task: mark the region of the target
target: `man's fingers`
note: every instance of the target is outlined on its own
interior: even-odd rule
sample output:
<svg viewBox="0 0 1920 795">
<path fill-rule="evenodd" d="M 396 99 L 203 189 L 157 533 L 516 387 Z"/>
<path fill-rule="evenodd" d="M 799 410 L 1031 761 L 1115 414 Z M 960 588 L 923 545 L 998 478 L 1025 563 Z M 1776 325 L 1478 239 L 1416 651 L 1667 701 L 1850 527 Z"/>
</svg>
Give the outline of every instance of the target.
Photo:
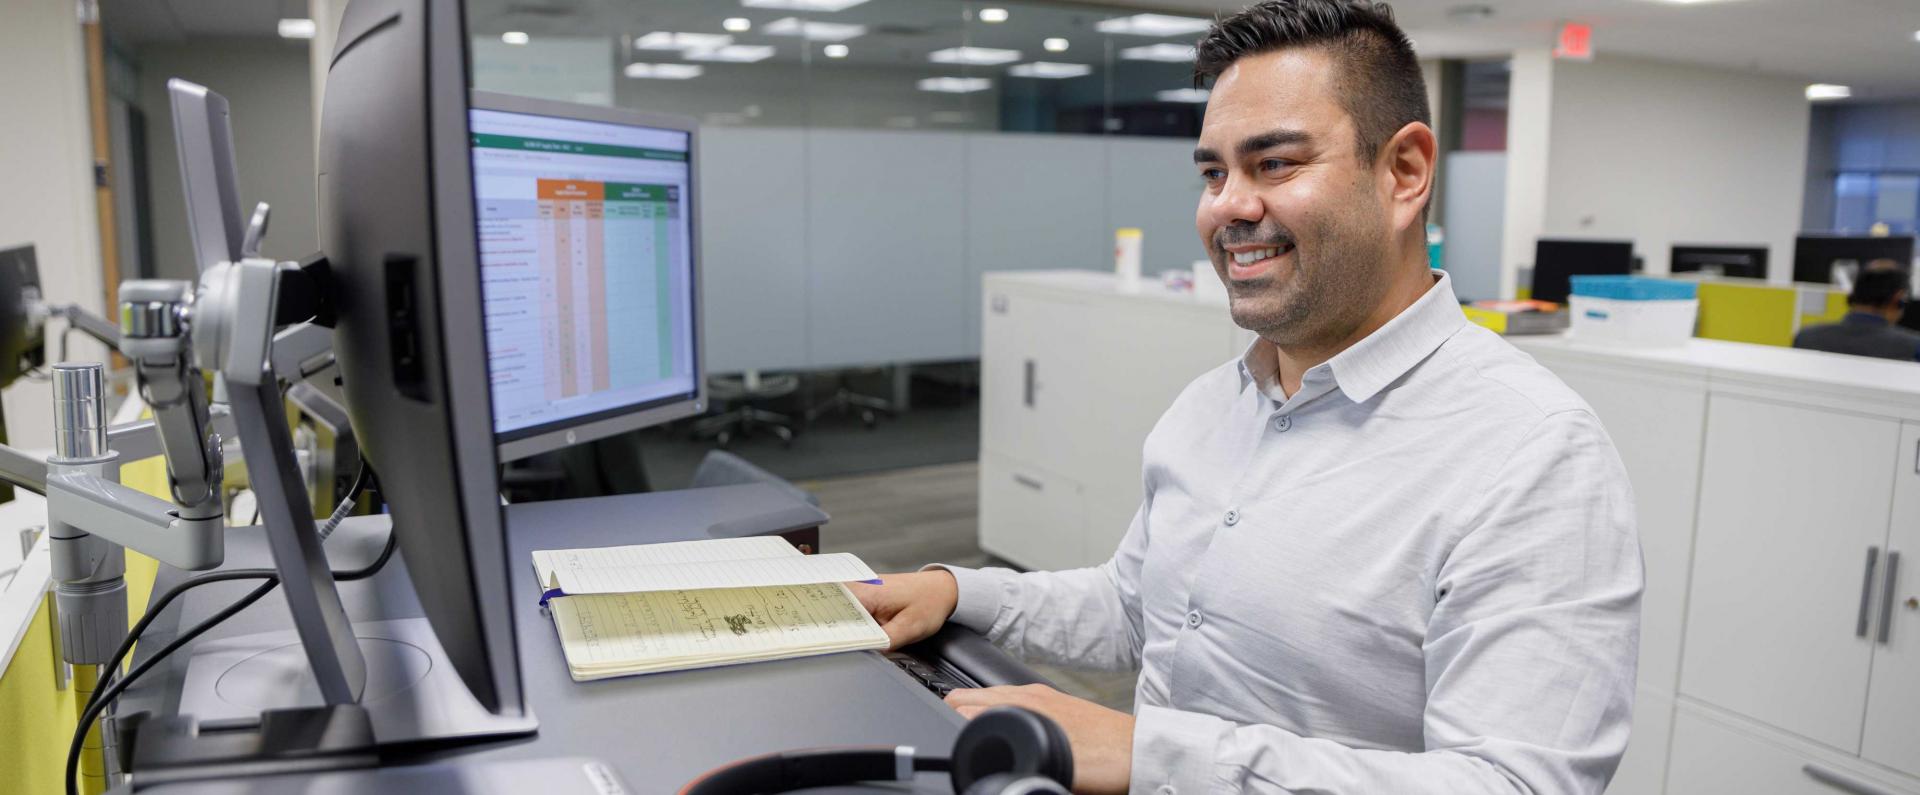
<svg viewBox="0 0 1920 795">
<path fill-rule="evenodd" d="M 990 687 L 988 688 L 965 688 L 952 690 L 945 698 L 948 703 L 957 707 L 963 705 L 984 707 L 1020 702 L 1018 690 L 1010 687 Z"/>
<path fill-rule="evenodd" d="M 986 707 L 968 705 L 964 706 L 955 707 L 956 711 L 966 719 L 971 720 L 987 709 Z"/>
<path fill-rule="evenodd" d="M 845 584 L 856 597 L 862 606 L 872 613 L 878 613 L 881 599 L 882 586 L 878 586 L 860 582 L 850 582 Z"/>
</svg>

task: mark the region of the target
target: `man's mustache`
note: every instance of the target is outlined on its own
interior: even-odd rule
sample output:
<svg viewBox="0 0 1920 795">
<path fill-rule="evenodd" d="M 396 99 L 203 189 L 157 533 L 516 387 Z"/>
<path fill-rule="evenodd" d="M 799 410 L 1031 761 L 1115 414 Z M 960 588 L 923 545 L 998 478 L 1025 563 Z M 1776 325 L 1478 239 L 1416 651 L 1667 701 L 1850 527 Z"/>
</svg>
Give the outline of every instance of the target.
<svg viewBox="0 0 1920 795">
<path fill-rule="evenodd" d="M 1223 250 L 1229 246 L 1263 245 L 1267 247 L 1279 247 L 1294 246 L 1295 238 L 1287 229 L 1264 230 L 1254 227 L 1230 227 L 1215 233 L 1214 242 L 1216 250 Z"/>
</svg>

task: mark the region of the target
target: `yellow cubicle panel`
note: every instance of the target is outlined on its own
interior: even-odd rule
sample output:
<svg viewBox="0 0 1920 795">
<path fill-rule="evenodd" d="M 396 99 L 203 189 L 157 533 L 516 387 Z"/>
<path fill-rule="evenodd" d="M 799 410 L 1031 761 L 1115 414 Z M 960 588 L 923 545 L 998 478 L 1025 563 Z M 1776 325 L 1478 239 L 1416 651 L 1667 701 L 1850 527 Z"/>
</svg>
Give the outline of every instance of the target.
<svg viewBox="0 0 1920 795">
<path fill-rule="evenodd" d="M 65 791 L 61 780 L 68 748 L 82 704 L 77 703 L 71 683 L 64 689 L 56 689 L 55 664 L 49 593 L 41 605 L 4 674 L 0 676 L 0 752 L 0 795 L 35 795 Z M 129 550 L 127 557 L 128 616 L 137 617 L 144 614 L 158 566 L 156 560 Z M 122 465 L 121 482 L 157 497 L 167 498 L 168 484 L 163 458 L 156 457 Z"/>
<path fill-rule="evenodd" d="M 1797 328 L 1798 298 L 1795 288 L 1754 282 L 1702 281 L 1698 283 L 1699 319 L 1696 335 L 1700 338 L 1790 347 Z"/>
</svg>

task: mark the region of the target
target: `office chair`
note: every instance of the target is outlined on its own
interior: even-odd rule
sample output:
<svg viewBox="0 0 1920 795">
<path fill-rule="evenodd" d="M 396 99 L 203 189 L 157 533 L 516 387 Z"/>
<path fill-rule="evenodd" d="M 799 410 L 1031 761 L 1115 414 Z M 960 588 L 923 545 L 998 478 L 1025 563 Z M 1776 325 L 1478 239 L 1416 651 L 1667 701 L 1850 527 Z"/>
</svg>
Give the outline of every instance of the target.
<svg viewBox="0 0 1920 795">
<path fill-rule="evenodd" d="M 822 404 L 812 406 L 806 411 L 805 420 L 810 424 L 826 413 L 833 412 L 845 413 L 857 409 L 862 422 L 869 428 L 876 427 L 879 414 L 893 415 L 897 409 L 891 401 L 881 398 L 853 391 L 849 382 L 849 370 L 840 370 L 834 375 L 837 391 Z"/>
<path fill-rule="evenodd" d="M 698 421 L 692 429 L 695 438 L 713 438 L 723 447 L 729 444 L 735 433 L 746 436 L 756 429 L 767 429 L 789 447 L 794 437 L 789 416 L 760 408 L 758 404 L 790 395 L 798 390 L 800 382 L 798 375 L 786 374 L 763 377 L 756 371 L 751 370 L 738 376 L 714 376 L 709 379 L 708 395 L 716 406 L 723 404 L 728 408 Z"/>
</svg>

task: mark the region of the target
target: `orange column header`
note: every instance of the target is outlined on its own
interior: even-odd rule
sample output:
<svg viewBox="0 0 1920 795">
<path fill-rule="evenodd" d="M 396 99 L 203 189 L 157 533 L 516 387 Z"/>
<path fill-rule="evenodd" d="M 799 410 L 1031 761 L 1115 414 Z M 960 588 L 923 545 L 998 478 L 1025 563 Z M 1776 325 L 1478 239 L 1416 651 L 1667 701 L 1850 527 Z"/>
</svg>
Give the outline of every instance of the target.
<svg viewBox="0 0 1920 795">
<path fill-rule="evenodd" d="M 537 183 L 538 199 L 599 201 L 604 197 L 604 184 L 596 181 L 538 179 Z"/>
</svg>

